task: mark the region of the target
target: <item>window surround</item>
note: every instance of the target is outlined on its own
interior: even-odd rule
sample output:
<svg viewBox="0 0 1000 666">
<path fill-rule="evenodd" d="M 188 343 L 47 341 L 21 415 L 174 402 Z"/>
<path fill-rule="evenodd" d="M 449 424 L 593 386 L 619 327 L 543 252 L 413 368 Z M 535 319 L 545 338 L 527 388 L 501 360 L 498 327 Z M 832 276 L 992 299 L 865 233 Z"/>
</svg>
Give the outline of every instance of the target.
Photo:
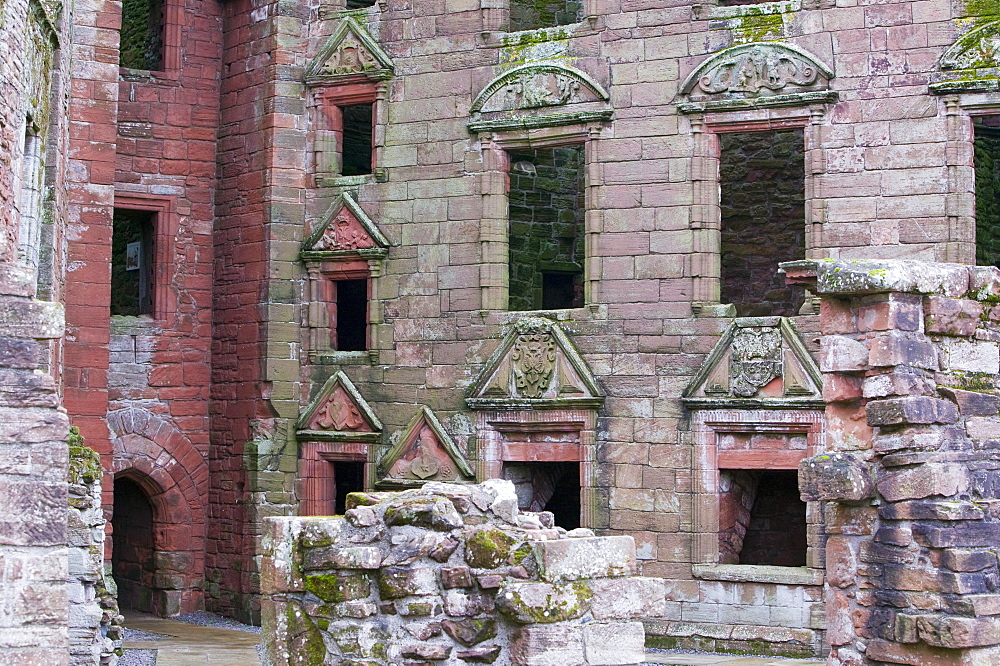
<svg viewBox="0 0 1000 666">
<path fill-rule="evenodd" d="M 176 213 L 173 200 L 134 194 L 125 194 L 115 193 L 114 208 L 118 209 L 147 211 L 155 213 L 154 250 L 152 277 L 153 287 L 153 315 L 139 315 L 159 321 L 168 321 L 177 311 L 177 302 L 173 282 L 176 267 L 174 239 L 179 231 L 179 218 Z M 108 250 L 110 256 L 110 244 Z"/>
<path fill-rule="evenodd" d="M 119 66 L 119 75 L 123 80 L 135 82 L 155 82 L 159 80 L 176 82 L 180 77 L 180 71 L 182 66 L 181 57 L 182 29 L 184 22 L 184 6 L 181 0 L 163 0 L 163 29 L 161 63 L 161 70 L 149 70 L 137 69 Z M 119 21 L 118 30 L 121 31 L 122 15 L 120 10 L 118 15 Z"/>
<path fill-rule="evenodd" d="M 383 162 L 387 116 L 388 83 L 384 81 L 370 82 L 365 81 L 333 86 L 319 86 L 312 91 L 313 113 L 312 151 L 314 156 L 315 183 L 317 187 L 355 187 L 373 182 L 384 182 L 389 178 L 387 169 L 380 166 Z M 329 162 L 331 158 L 324 155 L 325 149 L 321 132 L 335 134 L 339 131 L 329 127 L 331 113 L 341 114 L 341 107 L 372 103 L 372 149 L 370 174 L 346 176 L 338 175 L 324 166 L 324 161 Z M 340 167 L 343 168 L 343 128 L 341 120 L 340 137 L 334 150 L 340 159 Z"/>
</svg>

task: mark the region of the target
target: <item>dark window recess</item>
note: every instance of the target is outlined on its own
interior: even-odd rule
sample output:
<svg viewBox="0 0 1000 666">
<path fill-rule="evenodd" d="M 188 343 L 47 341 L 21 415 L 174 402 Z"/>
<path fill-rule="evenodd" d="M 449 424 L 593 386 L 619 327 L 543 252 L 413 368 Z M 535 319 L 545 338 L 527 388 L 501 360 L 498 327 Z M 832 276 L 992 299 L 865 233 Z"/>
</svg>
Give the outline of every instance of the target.
<svg viewBox="0 0 1000 666">
<path fill-rule="evenodd" d="M 348 176 L 372 174 L 372 148 L 373 104 L 361 104 L 341 107 L 343 124 L 342 175 Z"/>
<path fill-rule="evenodd" d="M 357 9 L 371 7 L 375 5 L 376 0 L 347 0 L 346 9 Z"/>
<path fill-rule="evenodd" d="M 800 498 L 796 470 L 720 470 L 721 486 L 719 519 L 720 563 L 781 566 L 804 566 L 806 562 L 807 540 L 806 505 Z"/>
<path fill-rule="evenodd" d="M 721 302 L 735 304 L 738 316 L 795 316 L 804 302 L 804 288 L 787 286 L 778 271 L 779 262 L 805 259 L 804 139 L 801 129 L 761 132 L 720 134 L 721 246 Z"/>
<path fill-rule="evenodd" d="M 548 511 L 553 513 L 555 524 L 566 529 L 573 529 L 580 526 L 581 501 L 580 467 L 578 462 L 508 462 L 503 465 L 503 477 L 514 483 L 520 509 L 527 511 Z"/>
<path fill-rule="evenodd" d="M 155 212 L 115 209 L 113 223 L 111 280 L 111 315 L 141 315 L 153 313 L 153 288 L 152 281 L 153 269 Z"/>
<path fill-rule="evenodd" d="M 346 498 L 349 493 L 364 491 L 364 462 L 356 461 L 336 461 L 331 463 L 334 471 L 335 497 L 335 515 L 344 515 L 346 511 Z"/>
<path fill-rule="evenodd" d="M 367 349 L 368 281 L 362 280 L 339 280 L 335 282 L 336 296 L 336 314 L 335 331 L 336 349 L 340 351 L 362 351 Z"/>
<path fill-rule="evenodd" d="M 122 609 L 133 609 L 149 613 L 151 605 L 151 593 L 154 574 L 154 515 L 152 506 L 144 490 L 137 483 L 125 478 L 114 480 L 114 496 L 112 527 L 112 572 L 118 587 L 118 600 Z"/>
<path fill-rule="evenodd" d="M 509 310 L 561 309 L 583 306 L 583 286 L 585 210 L 585 161 L 583 145 L 509 151 L 509 224 Z"/>
<path fill-rule="evenodd" d="M 510 0 L 510 14 L 509 31 L 531 30 L 580 22 L 583 18 L 583 0 Z"/>
<path fill-rule="evenodd" d="M 155 71 L 162 69 L 163 51 L 163 36 L 164 14 L 162 0 L 122 0 L 122 25 L 120 33 L 120 66 L 135 69 Z"/>
<path fill-rule="evenodd" d="M 974 118 L 974 156 L 976 199 L 976 264 L 986 266 L 1000 266 L 1000 116 L 986 116 Z"/>
</svg>

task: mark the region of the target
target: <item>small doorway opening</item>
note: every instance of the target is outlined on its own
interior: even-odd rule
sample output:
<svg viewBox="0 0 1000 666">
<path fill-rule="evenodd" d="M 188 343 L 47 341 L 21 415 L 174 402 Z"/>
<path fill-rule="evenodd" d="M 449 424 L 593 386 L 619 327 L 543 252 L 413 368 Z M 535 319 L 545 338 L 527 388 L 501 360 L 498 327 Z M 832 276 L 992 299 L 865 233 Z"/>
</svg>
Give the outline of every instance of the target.
<svg viewBox="0 0 1000 666">
<path fill-rule="evenodd" d="M 520 509 L 527 511 L 548 511 L 553 514 L 555 524 L 566 529 L 573 529 L 580 527 L 581 503 L 580 464 L 576 462 L 505 462 L 503 468 L 503 477 L 514 483 Z"/>
<path fill-rule="evenodd" d="M 806 505 L 800 498 L 796 470 L 731 470 L 720 470 L 720 563 L 781 566 L 805 566 L 807 550 L 807 526 Z"/>
<path fill-rule="evenodd" d="M 332 461 L 334 490 L 334 515 L 344 515 L 346 511 L 346 498 L 349 493 L 364 491 L 364 476 L 365 463 L 361 461 Z"/>
<path fill-rule="evenodd" d="M 116 478 L 114 484 L 112 572 L 118 587 L 118 600 L 120 608 L 152 613 L 155 544 L 154 533 L 154 510 L 147 494 L 137 483 L 127 478 Z"/>
</svg>

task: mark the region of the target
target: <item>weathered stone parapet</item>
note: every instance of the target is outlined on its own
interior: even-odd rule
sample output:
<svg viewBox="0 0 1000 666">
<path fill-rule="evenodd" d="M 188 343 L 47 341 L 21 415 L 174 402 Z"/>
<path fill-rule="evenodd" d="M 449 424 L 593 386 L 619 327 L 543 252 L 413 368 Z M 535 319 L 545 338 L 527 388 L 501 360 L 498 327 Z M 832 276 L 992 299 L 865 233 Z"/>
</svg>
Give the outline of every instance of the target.
<svg viewBox="0 0 1000 666">
<path fill-rule="evenodd" d="M 822 261 L 785 264 L 789 278 L 809 285 L 820 297 L 828 453 L 802 461 L 799 484 L 806 499 L 826 501 L 827 640 L 831 647 L 830 665 L 891 664 L 995 664 L 1000 643 L 993 607 L 1000 607 L 1000 571 L 993 549 L 1000 540 L 1000 392 L 1000 308 L 1000 269 L 907 261 L 852 262 Z"/>
<path fill-rule="evenodd" d="M 404 663 L 569 664 L 605 665 L 638 664 L 644 660 L 644 628 L 638 619 L 663 613 L 665 585 L 658 579 L 636 577 L 637 561 L 632 536 L 596 537 L 588 530 L 567 531 L 552 526 L 551 514 L 519 512 L 511 482 L 490 481 L 476 487 L 435 483 L 398 493 L 356 493 L 349 495 L 345 517 L 267 518 L 262 573 L 264 632 L 267 638 L 265 663 L 272 666 L 353 662 L 370 666 Z"/>
</svg>

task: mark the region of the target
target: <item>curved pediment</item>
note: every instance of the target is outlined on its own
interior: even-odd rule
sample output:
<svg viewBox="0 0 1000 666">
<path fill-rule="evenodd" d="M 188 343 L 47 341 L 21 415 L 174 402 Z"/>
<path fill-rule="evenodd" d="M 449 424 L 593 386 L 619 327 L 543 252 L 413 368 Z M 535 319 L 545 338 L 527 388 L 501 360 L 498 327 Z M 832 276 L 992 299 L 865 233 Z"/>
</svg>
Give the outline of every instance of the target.
<svg viewBox="0 0 1000 666">
<path fill-rule="evenodd" d="M 337 198 L 324 215 L 304 243 L 302 249 L 302 257 L 306 260 L 327 260 L 343 255 L 384 256 L 389 246 L 389 241 L 380 231 L 375 223 L 364 211 L 348 192 L 344 192 Z"/>
<path fill-rule="evenodd" d="M 391 59 L 361 24 L 349 16 L 343 18 L 306 69 L 306 82 L 313 85 L 328 83 L 339 83 L 347 79 L 362 77 L 377 80 L 389 78 L 392 74 L 394 66 Z"/>
<path fill-rule="evenodd" d="M 475 98 L 470 109 L 474 119 L 470 125 L 475 131 L 490 129 L 492 120 L 499 126 L 510 124 L 513 118 L 523 126 L 540 126 L 564 124 L 569 121 L 573 122 L 608 119 L 612 112 L 608 106 L 609 94 L 600 84 L 580 70 L 558 63 L 534 63 L 513 68 L 496 77 Z M 556 114 L 547 114 L 551 107 L 571 107 Z"/>
<path fill-rule="evenodd" d="M 829 81 L 835 76 L 832 70 L 808 52 L 791 45 L 775 42 L 755 42 L 726 49 L 708 58 L 689 75 L 682 85 L 680 111 L 688 113 L 710 110 L 734 110 L 758 107 L 797 106 L 836 100 L 836 93 L 829 89 Z"/>
<path fill-rule="evenodd" d="M 512 326 L 471 387 L 466 402 L 473 409 L 526 409 L 597 408 L 603 401 L 604 395 L 586 362 L 558 324 L 548 319 L 528 316 L 519 320 Z"/>
<path fill-rule="evenodd" d="M 990 68 L 1000 66 L 1000 21 L 994 21 L 980 26 L 962 36 L 951 45 L 940 58 L 939 65 L 942 70 L 960 70 Z"/>
<path fill-rule="evenodd" d="M 782 317 L 759 317 L 755 318 L 737 318 L 723 335 L 683 394 L 682 401 L 690 408 L 823 408 L 822 376 L 818 367 L 789 319 Z"/>
</svg>

